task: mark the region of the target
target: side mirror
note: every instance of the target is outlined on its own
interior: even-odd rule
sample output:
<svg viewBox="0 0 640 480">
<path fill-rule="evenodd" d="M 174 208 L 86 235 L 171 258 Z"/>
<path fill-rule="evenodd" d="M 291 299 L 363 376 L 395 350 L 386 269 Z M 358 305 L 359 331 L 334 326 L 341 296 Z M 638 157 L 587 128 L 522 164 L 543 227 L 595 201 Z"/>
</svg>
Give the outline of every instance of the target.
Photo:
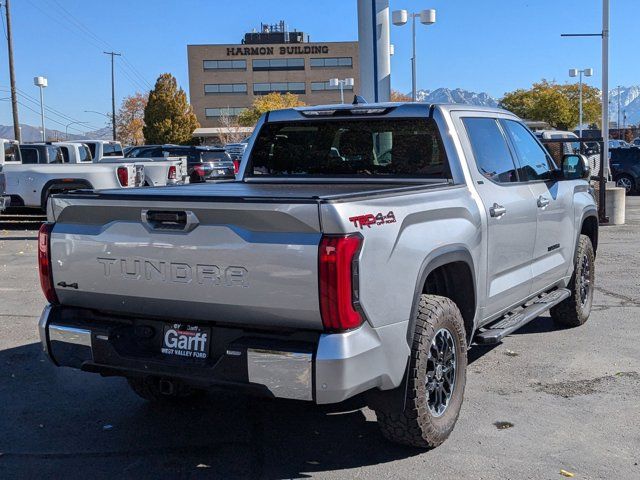
<svg viewBox="0 0 640 480">
<path fill-rule="evenodd" d="M 589 180 L 591 176 L 591 171 L 589 162 L 586 156 L 578 154 L 571 154 L 563 156 L 562 167 L 562 175 L 564 180 L 576 180 L 578 179 Z"/>
</svg>

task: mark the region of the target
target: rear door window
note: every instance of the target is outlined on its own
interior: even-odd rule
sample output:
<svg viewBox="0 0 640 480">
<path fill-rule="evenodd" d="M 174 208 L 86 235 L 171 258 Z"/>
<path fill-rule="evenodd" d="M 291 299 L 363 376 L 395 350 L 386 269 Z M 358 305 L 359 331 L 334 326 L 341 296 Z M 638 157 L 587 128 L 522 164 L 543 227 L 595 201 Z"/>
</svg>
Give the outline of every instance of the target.
<svg viewBox="0 0 640 480">
<path fill-rule="evenodd" d="M 48 159 L 48 163 L 53 164 L 58 164 L 65 163 L 65 160 L 62 151 L 61 147 L 51 146 L 47 146 Z"/>
<path fill-rule="evenodd" d="M 93 161 L 92 156 L 89 148 L 85 145 L 80 145 L 78 149 L 79 151 L 79 161 L 82 162 L 86 162 L 88 163 Z"/>
<path fill-rule="evenodd" d="M 39 163 L 39 151 L 35 148 L 23 147 L 20 149 L 21 153 L 23 164 L 35 164 Z"/>
<path fill-rule="evenodd" d="M 538 142 L 528 129 L 519 122 L 511 120 L 503 120 L 502 122 L 516 152 L 519 162 L 519 173 L 522 181 L 542 181 L 551 179 L 551 173 L 556 167 L 546 151 Z"/>
<path fill-rule="evenodd" d="M 333 119 L 304 122 L 279 122 L 264 125 L 257 137 L 250 158 L 250 177 L 272 177 L 293 176 L 370 178 L 375 177 L 442 179 L 452 179 L 443 144 L 435 121 L 431 119 L 403 119 L 396 118 L 387 120 L 373 119 Z"/>
<path fill-rule="evenodd" d="M 60 148 L 63 158 L 64 163 L 70 163 L 70 154 L 69 147 L 63 146 L 60 147 Z"/>
<path fill-rule="evenodd" d="M 498 183 L 511 183 L 519 181 L 515 164 L 504 135 L 495 118 L 469 117 L 462 119 L 470 141 L 478 169 L 485 178 Z"/>
</svg>

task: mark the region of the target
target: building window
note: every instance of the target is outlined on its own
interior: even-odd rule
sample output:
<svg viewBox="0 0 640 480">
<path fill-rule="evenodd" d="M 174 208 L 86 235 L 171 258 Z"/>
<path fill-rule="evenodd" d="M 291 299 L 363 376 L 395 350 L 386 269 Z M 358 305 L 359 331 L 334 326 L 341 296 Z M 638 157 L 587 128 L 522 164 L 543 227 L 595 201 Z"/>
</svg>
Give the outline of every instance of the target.
<svg viewBox="0 0 640 480">
<path fill-rule="evenodd" d="M 246 94 L 248 89 L 246 83 L 240 83 L 236 84 L 205 84 L 204 89 L 205 95 L 230 94 Z"/>
<path fill-rule="evenodd" d="M 247 70 L 247 64 L 246 60 L 203 60 L 203 67 L 204 71 L 217 70 Z"/>
<path fill-rule="evenodd" d="M 305 70 L 304 58 L 287 58 L 285 59 L 263 59 L 253 60 L 253 71 L 274 71 L 297 70 Z"/>
<path fill-rule="evenodd" d="M 225 108 L 205 108 L 205 117 L 210 118 L 218 118 L 222 116 L 236 117 L 242 113 L 247 108 L 241 107 L 229 107 Z"/>
<path fill-rule="evenodd" d="M 264 95 L 275 92 L 281 93 L 304 94 L 306 93 L 306 87 L 304 82 L 278 82 L 276 83 L 254 83 L 253 90 L 255 95 Z"/>
<path fill-rule="evenodd" d="M 315 92 L 316 91 L 338 90 L 341 88 L 338 86 L 333 87 L 329 84 L 328 80 L 327 82 L 312 82 L 311 85 L 311 90 Z M 344 88 L 345 91 L 351 90 L 352 91 L 354 87 L 352 86 L 345 85 Z"/>
<path fill-rule="evenodd" d="M 353 68 L 353 62 L 352 57 L 330 57 L 328 58 L 310 58 L 310 64 L 311 68 Z"/>
</svg>

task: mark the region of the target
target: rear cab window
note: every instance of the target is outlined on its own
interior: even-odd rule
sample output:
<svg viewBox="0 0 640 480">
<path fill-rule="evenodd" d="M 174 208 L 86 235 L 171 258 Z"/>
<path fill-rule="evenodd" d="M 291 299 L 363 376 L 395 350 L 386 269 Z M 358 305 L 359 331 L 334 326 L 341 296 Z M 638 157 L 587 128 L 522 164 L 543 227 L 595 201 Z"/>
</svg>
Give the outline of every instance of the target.
<svg viewBox="0 0 640 480">
<path fill-rule="evenodd" d="M 383 119 L 327 119 L 302 122 L 277 122 L 265 124 L 258 134 L 252 149 L 246 176 L 250 178 L 312 177 L 355 178 L 375 178 L 452 179 L 449 164 L 438 128 L 434 120 L 429 118 Z"/>
<path fill-rule="evenodd" d="M 67 163 L 68 159 L 66 161 L 61 148 L 56 146 L 46 146 L 48 157 L 48 163 L 52 164 L 56 164 Z"/>
<path fill-rule="evenodd" d="M 120 157 L 124 156 L 122 146 L 118 143 L 109 142 L 103 144 L 103 157 Z"/>
<path fill-rule="evenodd" d="M 69 163 L 70 161 L 70 154 L 69 147 L 65 146 L 61 146 L 60 149 L 62 153 L 64 163 Z"/>
</svg>

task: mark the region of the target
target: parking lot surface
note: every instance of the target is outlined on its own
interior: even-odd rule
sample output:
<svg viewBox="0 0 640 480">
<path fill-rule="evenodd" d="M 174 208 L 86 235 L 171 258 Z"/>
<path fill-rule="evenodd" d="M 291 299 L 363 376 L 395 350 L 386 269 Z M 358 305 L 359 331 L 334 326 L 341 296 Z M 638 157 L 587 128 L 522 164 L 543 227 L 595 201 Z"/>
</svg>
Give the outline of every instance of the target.
<svg viewBox="0 0 640 480">
<path fill-rule="evenodd" d="M 36 239 L 39 217 L 0 217 L 0 478 L 32 478 L 37 475 L 54 478 L 245 478 L 257 479 L 316 478 L 400 478 L 547 479 L 562 478 L 561 469 L 580 479 L 640 479 L 640 217 L 640 197 L 628 198 L 627 226 L 601 228 L 594 309 L 587 324 L 577 329 L 560 329 L 545 315 L 493 348 L 472 347 L 463 409 L 455 431 L 443 446 L 428 452 L 395 446 L 383 440 L 377 429 L 374 413 L 354 402 L 339 409 L 215 392 L 189 403 L 170 406 L 150 406 L 131 392 L 124 380 L 53 367 L 43 356 L 37 337 L 36 322 L 45 302 L 40 290 L 36 266 Z"/>
</svg>

